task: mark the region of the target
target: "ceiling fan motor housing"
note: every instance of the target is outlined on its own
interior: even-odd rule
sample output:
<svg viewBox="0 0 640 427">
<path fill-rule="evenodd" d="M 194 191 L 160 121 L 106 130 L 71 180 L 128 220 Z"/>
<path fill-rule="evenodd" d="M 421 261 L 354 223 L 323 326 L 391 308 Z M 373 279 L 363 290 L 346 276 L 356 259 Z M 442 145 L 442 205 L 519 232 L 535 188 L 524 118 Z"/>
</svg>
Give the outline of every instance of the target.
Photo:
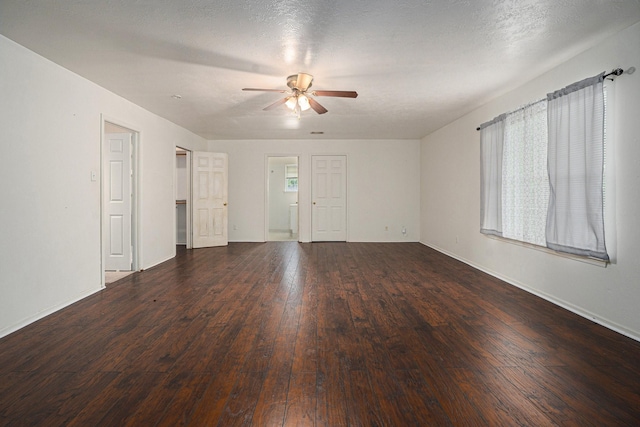
<svg viewBox="0 0 640 427">
<path fill-rule="evenodd" d="M 309 74 L 303 73 L 299 73 L 297 74 L 291 75 L 287 77 L 287 86 L 292 89 L 296 89 L 301 92 L 305 92 L 308 88 L 312 86 L 313 76 Z"/>
</svg>

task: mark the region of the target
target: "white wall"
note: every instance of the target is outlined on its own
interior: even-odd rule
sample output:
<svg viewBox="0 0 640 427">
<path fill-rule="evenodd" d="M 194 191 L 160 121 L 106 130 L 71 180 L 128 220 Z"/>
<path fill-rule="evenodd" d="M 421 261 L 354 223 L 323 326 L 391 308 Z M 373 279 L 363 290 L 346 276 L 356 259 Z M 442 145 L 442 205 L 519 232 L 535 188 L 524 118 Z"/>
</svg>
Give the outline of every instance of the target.
<svg viewBox="0 0 640 427">
<path fill-rule="evenodd" d="M 175 209 L 174 190 L 175 146 L 204 150 L 207 144 L 203 139 L 119 97 L 41 57 L 0 35 L 0 140 L 0 192 L 1 198 L 0 227 L 0 337 L 24 325 L 100 289 L 101 281 L 100 214 L 100 181 L 91 181 L 91 172 L 100 173 L 101 115 L 140 132 L 141 224 L 141 267 L 146 268 L 175 256 Z"/>
<path fill-rule="evenodd" d="M 501 97 L 426 137 L 422 140 L 421 167 L 422 196 L 421 205 L 421 242 L 442 251 L 630 336 L 640 339 L 640 327 L 640 200 L 640 72 L 619 77 L 611 86 L 614 94 L 610 108 L 614 123 L 608 123 L 609 144 L 615 147 L 616 197 L 607 197 L 608 202 L 615 202 L 617 232 L 608 228 L 609 251 L 617 254 L 616 263 L 605 268 L 489 238 L 479 233 L 479 133 L 475 130 L 478 125 L 502 113 L 543 97 L 549 92 L 581 79 L 619 67 L 626 69 L 632 66 L 640 68 L 640 22 L 516 90 Z"/>
<path fill-rule="evenodd" d="M 311 231 L 310 168 L 312 154 L 334 154 L 347 156 L 348 241 L 419 241 L 420 184 L 417 178 L 420 173 L 420 140 L 285 140 L 281 141 L 243 140 L 239 141 L 209 141 L 209 150 L 229 153 L 229 241 L 265 241 L 266 159 L 268 155 L 299 156 L 299 237 L 302 242 L 310 241 Z M 402 225 L 406 227 L 407 235 L 403 236 L 401 232 Z"/>
</svg>

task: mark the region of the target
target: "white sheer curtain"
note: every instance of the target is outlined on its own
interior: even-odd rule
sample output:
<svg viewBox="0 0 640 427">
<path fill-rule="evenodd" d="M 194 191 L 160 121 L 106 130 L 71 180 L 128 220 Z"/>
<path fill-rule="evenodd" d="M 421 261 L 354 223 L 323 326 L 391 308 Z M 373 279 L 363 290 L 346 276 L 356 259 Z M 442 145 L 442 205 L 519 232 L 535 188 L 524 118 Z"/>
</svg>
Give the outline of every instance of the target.
<svg viewBox="0 0 640 427">
<path fill-rule="evenodd" d="M 502 225 L 503 237 L 546 247 L 545 226 L 549 196 L 549 185 L 547 167 L 547 99 L 528 105 L 506 115 L 505 126 L 502 181 Z"/>
<path fill-rule="evenodd" d="M 482 124 L 480 128 L 481 146 L 481 233 L 502 236 L 502 169 L 503 151 L 504 125 L 506 114 L 497 117 L 492 121 Z"/>
<path fill-rule="evenodd" d="M 578 82 L 548 95 L 548 162 L 550 189 L 550 194 L 546 225 L 546 238 L 548 247 L 558 251 L 608 260 L 604 237 L 603 196 L 604 107 L 603 87 L 604 73 L 597 76 Z"/>
</svg>

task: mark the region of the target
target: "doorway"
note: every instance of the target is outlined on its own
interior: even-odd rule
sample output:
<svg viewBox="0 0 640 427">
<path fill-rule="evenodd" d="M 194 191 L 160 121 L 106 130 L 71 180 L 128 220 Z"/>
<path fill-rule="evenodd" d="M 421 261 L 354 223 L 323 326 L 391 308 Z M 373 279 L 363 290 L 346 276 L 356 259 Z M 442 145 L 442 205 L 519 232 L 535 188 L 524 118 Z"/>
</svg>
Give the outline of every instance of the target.
<svg viewBox="0 0 640 427">
<path fill-rule="evenodd" d="M 139 139 L 139 132 L 123 124 L 103 118 L 102 123 L 101 154 L 101 215 L 102 287 L 138 270 L 138 241 L 137 237 L 138 223 L 137 193 L 138 183 L 137 166 Z"/>
<path fill-rule="evenodd" d="M 299 230 L 298 221 L 298 157 L 290 156 L 268 156 L 267 161 L 267 213 L 267 241 L 298 241 Z"/>
<path fill-rule="evenodd" d="M 191 151 L 176 146 L 175 188 L 175 196 L 176 204 L 175 208 L 176 224 L 176 228 L 175 233 L 177 246 L 185 246 L 187 250 L 192 248 L 191 215 Z"/>
</svg>

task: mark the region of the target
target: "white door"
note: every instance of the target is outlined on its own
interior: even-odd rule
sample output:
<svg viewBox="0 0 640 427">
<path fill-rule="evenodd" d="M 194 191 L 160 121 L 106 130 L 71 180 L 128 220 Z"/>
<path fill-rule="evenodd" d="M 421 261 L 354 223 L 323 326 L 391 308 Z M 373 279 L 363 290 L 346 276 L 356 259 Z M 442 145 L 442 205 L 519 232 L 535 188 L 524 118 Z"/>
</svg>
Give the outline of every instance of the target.
<svg viewBox="0 0 640 427">
<path fill-rule="evenodd" d="M 198 248 L 216 246 L 224 246 L 228 244 L 228 212 L 227 207 L 228 175 L 227 164 L 228 166 L 227 153 L 192 152 L 192 228 L 193 236 L 192 240 L 193 248 Z"/>
<path fill-rule="evenodd" d="M 103 147 L 104 164 L 105 224 L 105 252 L 106 256 L 105 263 L 105 270 L 131 270 L 132 258 L 131 223 L 132 219 L 131 210 L 132 179 L 131 162 L 131 134 L 127 133 L 105 134 L 105 143 Z"/>
<path fill-rule="evenodd" d="M 312 241 L 346 241 L 346 156 L 312 156 Z"/>
</svg>

